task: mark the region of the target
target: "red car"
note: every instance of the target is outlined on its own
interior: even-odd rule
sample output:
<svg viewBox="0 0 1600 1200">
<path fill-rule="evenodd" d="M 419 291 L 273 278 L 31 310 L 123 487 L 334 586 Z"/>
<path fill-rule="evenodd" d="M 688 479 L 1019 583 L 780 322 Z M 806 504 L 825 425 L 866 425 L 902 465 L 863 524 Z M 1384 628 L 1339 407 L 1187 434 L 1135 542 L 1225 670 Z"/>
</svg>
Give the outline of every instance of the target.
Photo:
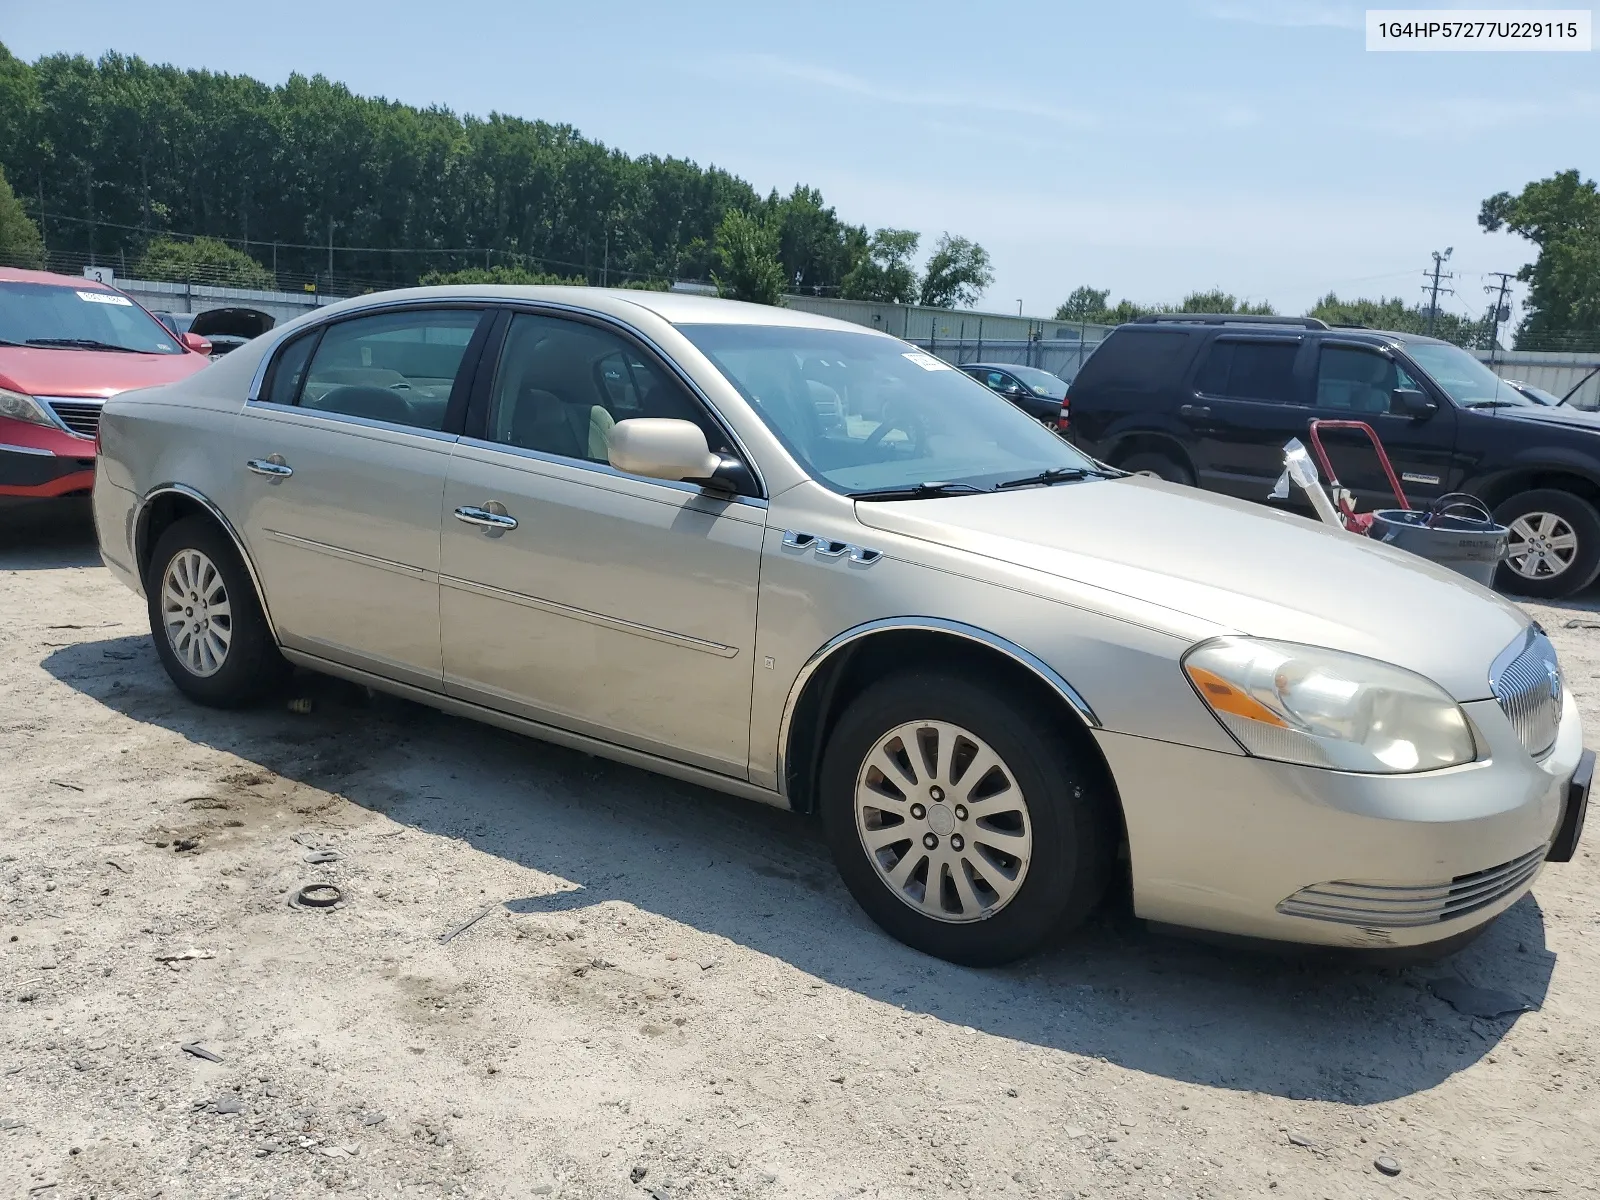
<svg viewBox="0 0 1600 1200">
<path fill-rule="evenodd" d="M 101 407 L 107 398 L 124 391 L 172 382 L 194 373 L 209 363 L 207 341 L 192 335 L 175 335 L 128 296 L 95 281 L 45 272 L 0 268 L 0 496 L 52 497 L 89 491 L 93 482 L 95 442 Z"/>
</svg>

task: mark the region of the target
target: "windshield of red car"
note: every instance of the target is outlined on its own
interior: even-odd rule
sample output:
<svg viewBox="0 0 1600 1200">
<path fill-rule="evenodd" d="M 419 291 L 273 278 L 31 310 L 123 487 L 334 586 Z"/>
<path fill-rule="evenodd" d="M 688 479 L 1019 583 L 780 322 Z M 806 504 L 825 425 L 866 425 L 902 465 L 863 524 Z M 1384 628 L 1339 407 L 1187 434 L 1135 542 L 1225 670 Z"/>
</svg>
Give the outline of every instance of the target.
<svg viewBox="0 0 1600 1200">
<path fill-rule="evenodd" d="M 85 287 L 14 281 L 0 281 L 0 342 L 68 351 L 110 348 L 156 354 L 180 354 L 184 352 L 170 330 L 121 293 Z"/>
</svg>

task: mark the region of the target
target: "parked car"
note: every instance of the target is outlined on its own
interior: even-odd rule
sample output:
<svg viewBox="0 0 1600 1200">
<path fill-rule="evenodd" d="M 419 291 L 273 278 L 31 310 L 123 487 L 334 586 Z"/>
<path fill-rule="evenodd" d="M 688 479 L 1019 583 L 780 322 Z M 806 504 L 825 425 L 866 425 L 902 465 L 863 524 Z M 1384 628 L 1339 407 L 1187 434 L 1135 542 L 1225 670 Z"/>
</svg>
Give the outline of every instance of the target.
<svg viewBox="0 0 1600 1200">
<path fill-rule="evenodd" d="M 174 333 L 190 332 L 207 339 L 211 346 L 211 354 L 215 357 L 226 354 L 246 342 L 272 329 L 277 321 L 274 317 L 262 311 L 248 308 L 220 308 L 207 310 L 197 314 L 159 311 L 153 314 Z"/>
<path fill-rule="evenodd" d="M 96 430 L 103 400 L 124 390 L 171 382 L 191 374 L 207 364 L 203 340 L 173 333 L 121 292 L 92 280 L 43 272 L 0 268 L 0 496 L 49 497 L 88 492 L 93 479 Z"/>
<path fill-rule="evenodd" d="M 1025 365 L 988 363 L 966 363 L 961 369 L 1030 415 L 1054 427 L 1061 422 L 1068 388 L 1066 382 L 1047 371 Z"/>
<path fill-rule="evenodd" d="M 1505 382 L 1524 396 L 1535 403 L 1552 407 L 1565 405 L 1565 399 L 1537 386 L 1518 380 L 1507 379 Z"/>
<path fill-rule="evenodd" d="M 1511 531 L 1510 554 L 1497 573 L 1497 587 L 1547 599 L 1586 588 L 1600 572 L 1600 418 L 1598 414 L 1533 402 L 1464 350 L 1434 338 L 1364 329 L 1331 328 L 1317 319 L 1167 313 L 1116 328 L 1087 360 L 1070 387 L 1071 440 L 1086 452 L 1121 467 L 1263 503 L 1283 469 L 1282 447 L 1290 438 L 1305 438 L 1312 417 L 1366 420 L 1379 433 L 1413 505 L 1456 491 L 1479 497 Z M 1395 499 L 1363 434 L 1332 430 L 1325 438 L 1339 478 L 1363 507 L 1394 507 Z"/>
<path fill-rule="evenodd" d="M 457 285 L 349 299 L 284 325 L 187 380 L 106 404 L 93 508 L 105 564 L 146 599 L 156 651 L 175 685 L 196 702 L 232 707 L 262 696 L 291 664 L 820 819 L 843 879 L 873 920 L 912 946 L 961 963 L 998 963 L 1024 954 L 1091 911 L 1125 858 L 1139 916 L 1169 924 L 1304 944 L 1447 950 L 1525 894 L 1544 862 L 1572 857 L 1593 767 L 1551 643 L 1516 605 L 1405 552 L 1219 496 L 1101 467 L 943 361 L 887 335 L 801 312 L 672 293 Z M 823 425 L 804 366 L 811 358 L 832 362 L 884 394 L 881 419 Z"/>
</svg>

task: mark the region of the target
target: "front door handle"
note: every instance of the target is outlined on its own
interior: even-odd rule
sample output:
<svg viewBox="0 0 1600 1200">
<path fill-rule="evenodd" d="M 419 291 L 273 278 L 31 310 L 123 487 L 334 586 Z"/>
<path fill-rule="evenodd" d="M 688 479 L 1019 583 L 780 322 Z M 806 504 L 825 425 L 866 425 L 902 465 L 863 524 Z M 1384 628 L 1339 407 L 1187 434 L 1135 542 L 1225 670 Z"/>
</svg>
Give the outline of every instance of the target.
<svg viewBox="0 0 1600 1200">
<path fill-rule="evenodd" d="M 254 473 L 276 479 L 286 478 L 293 475 L 293 470 L 283 462 L 279 456 L 275 455 L 268 459 L 256 459 L 248 460 L 246 464 L 247 468 Z"/>
<path fill-rule="evenodd" d="M 517 519 L 503 512 L 492 511 L 488 508 L 473 506 L 462 506 L 454 510 L 455 517 L 462 522 L 491 530 L 502 531 L 515 529 L 518 525 Z"/>
<path fill-rule="evenodd" d="M 1184 404 L 1179 407 L 1178 412 L 1180 416 L 1192 418 L 1207 418 L 1211 416 L 1211 410 L 1209 406 L 1202 405 Z"/>
</svg>

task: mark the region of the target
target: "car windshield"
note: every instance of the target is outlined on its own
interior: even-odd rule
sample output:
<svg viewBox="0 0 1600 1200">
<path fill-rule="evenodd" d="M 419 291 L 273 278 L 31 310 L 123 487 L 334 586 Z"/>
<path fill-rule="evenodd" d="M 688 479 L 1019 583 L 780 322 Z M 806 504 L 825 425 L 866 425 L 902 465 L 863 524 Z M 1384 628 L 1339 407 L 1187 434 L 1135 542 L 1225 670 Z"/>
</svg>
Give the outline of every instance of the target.
<svg viewBox="0 0 1600 1200">
<path fill-rule="evenodd" d="M 1009 366 L 1005 369 L 1026 385 L 1037 395 L 1053 399 L 1064 399 L 1067 391 L 1067 385 L 1063 380 L 1047 371 L 1038 368 L 1023 366 Z"/>
<path fill-rule="evenodd" d="M 1466 408 L 1495 406 L 1535 406 L 1535 402 L 1524 396 L 1466 351 L 1448 343 L 1408 343 L 1404 349 L 1456 403 Z"/>
<path fill-rule="evenodd" d="M 1538 403 L 1547 406 L 1559 406 L 1564 403 L 1563 399 L 1547 390 L 1525 383 L 1515 383 L 1515 387 L 1526 396 Z"/>
<path fill-rule="evenodd" d="M 1095 473 L 1095 465 L 1034 419 L 949 364 L 887 335 L 819 329 L 742 325 L 686 325 L 680 329 L 730 381 L 814 479 L 849 495 L 940 483 L 944 488 L 924 487 L 923 495 L 949 490 L 988 490 L 1004 482 L 1042 475 L 1041 484 Z"/>
<path fill-rule="evenodd" d="M 173 332 L 121 293 L 86 287 L 14 281 L 0 281 L 0 342 L 69 351 L 112 349 L 158 354 L 183 354 Z"/>
</svg>

